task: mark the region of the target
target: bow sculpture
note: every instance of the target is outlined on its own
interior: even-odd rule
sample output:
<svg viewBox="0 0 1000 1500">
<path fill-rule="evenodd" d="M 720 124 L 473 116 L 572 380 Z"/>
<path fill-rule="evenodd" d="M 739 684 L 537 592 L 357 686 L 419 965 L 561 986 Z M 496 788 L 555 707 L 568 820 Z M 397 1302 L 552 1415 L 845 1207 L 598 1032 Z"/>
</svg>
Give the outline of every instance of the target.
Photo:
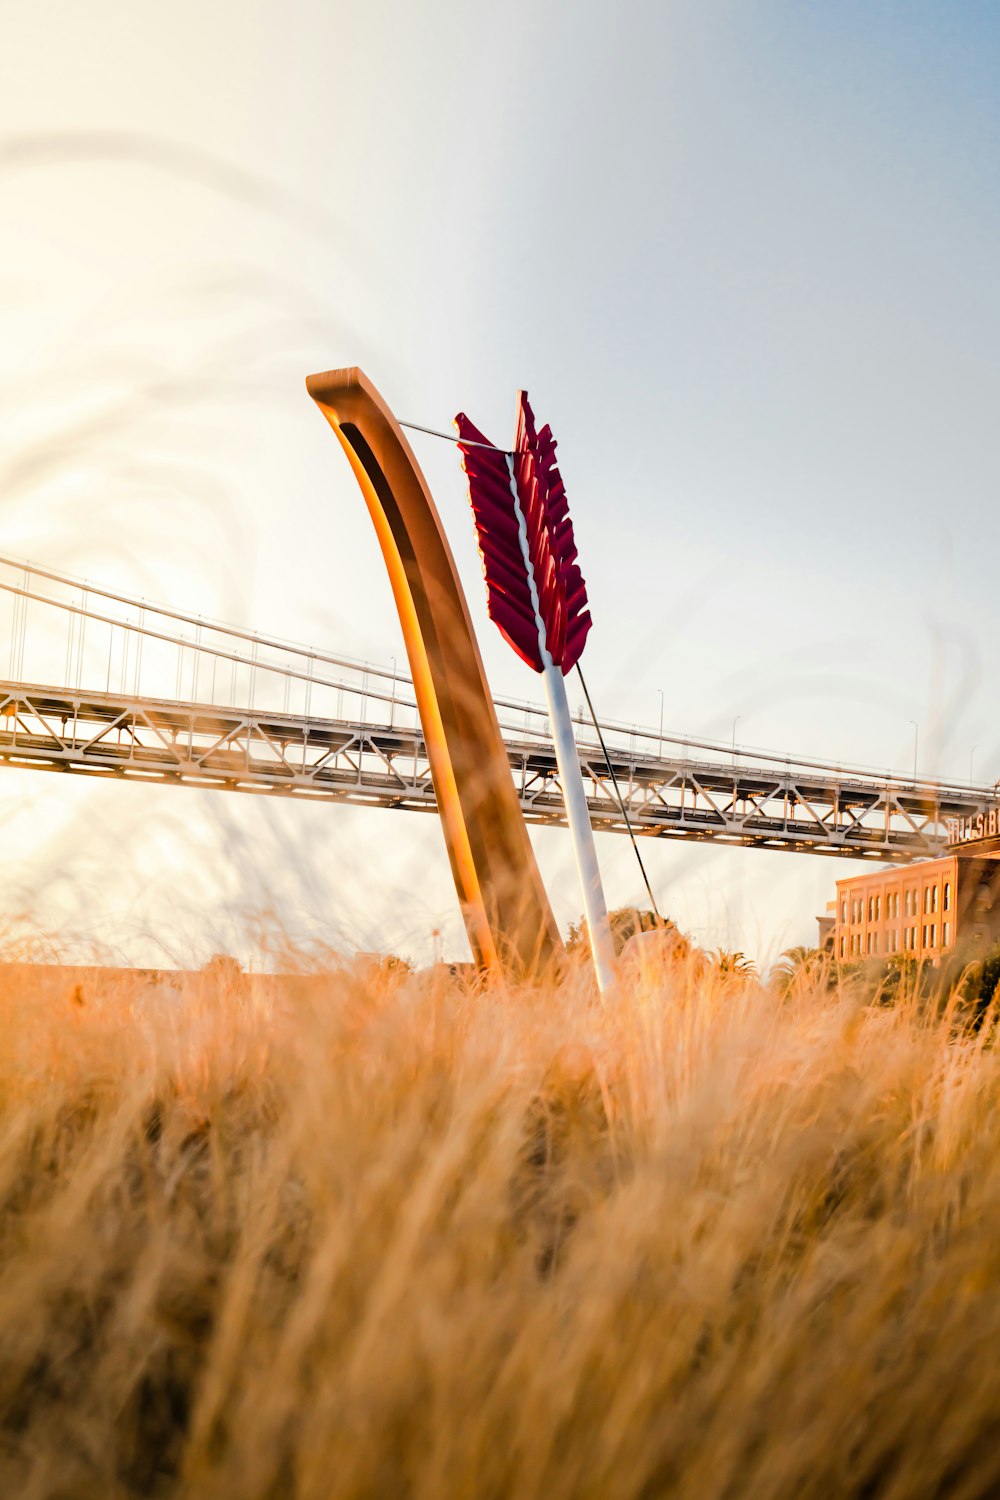
<svg viewBox="0 0 1000 1500">
<path fill-rule="evenodd" d="M 488 612 L 517 654 L 543 678 L 561 785 L 578 868 L 592 956 L 600 989 L 605 992 L 614 981 L 615 955 L 564 679 L 581 655 L 592 623 L 563 483 L 555 462 L 555 442 L 548 424 L 538 432 L 526 392 L 518 392 L 513 450 L 496 449 L 463 412 L 455 418 L 487 586 Z"/>
</svg>

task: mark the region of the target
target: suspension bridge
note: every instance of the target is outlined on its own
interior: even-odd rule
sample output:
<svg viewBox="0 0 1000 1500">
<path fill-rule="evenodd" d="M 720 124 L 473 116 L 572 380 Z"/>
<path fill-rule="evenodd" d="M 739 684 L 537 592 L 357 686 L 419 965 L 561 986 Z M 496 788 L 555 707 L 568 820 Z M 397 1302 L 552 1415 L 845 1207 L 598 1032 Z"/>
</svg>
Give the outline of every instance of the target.
<svg viewBox="0 0 1000 1500">
<path fill-rule="evenodd" d="M 313 649 L 145 601 L 14 558 L 0 556 L 0 591 L 10 607 L 9 668 L 0 685 L 0 764 L 14 768 L 427 812 L 436 811 L 435 794 L 410 679 L 395 669 Z M 755 751 L 612 721 L 602 722 L 603 748 L 593 724 L 580 715 L 575 728 L 594 828 L 624 834 L 629 820 L 636 835 L 897 862 L 937 855 L 946 847 L 948 822 L 975 816 L 995 805 L 995 789 Z M 564 809 L 545 708 L 499 697 L 494 701 L 524 818 L 535 824 L 563 825 Z"/>
</svg>

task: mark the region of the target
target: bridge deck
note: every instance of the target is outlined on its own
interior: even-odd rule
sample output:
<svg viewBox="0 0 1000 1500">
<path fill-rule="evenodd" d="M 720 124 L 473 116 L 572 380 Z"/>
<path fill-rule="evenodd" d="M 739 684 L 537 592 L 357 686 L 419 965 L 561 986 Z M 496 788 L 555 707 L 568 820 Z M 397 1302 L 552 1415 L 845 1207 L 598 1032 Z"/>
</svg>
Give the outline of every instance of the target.
<svg viewBox="0 0 1000 1500">
<path fill-rule="evenodd" d="M 282 795 L 429 812 L 436 809 L 434 790 L 419 729 L 144 698 L 11 682 L 0 683 L 0 765 L 267 795 Z M 901 862 L 942 852 L 946 820 L 974 814 L 990 805 L 982 789 L 775 762 L 771 767 L 684 756 L 651 757 L 612 745 L 608 748 L 636 834 Z M 565 823 L 553 746 L 544 740 L 505 733 L 508 755 L 525 817 L 532 823 Z M 580 752 L 595 829 L 625 833 L 626 829 L 600 747 L 582 742 Z"/>
</svg>

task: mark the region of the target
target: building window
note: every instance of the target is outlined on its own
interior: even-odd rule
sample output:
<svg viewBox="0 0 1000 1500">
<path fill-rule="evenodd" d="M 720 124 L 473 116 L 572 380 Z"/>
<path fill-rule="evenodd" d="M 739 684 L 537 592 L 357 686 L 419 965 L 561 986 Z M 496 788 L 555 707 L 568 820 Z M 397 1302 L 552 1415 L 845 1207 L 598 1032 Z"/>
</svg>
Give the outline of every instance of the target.
<svg viewBox="0 0 1000 1500">
<path fill-rule="evenodd" d="M 925 886 L 923 890 L 923 910 L 924 914 L 930 914 L 930 895 L 931 889 L 929 886 Z"/>
<path fill-rule="evenodd" d="M 943 910 L 948 912 L 951 908 L 951 884 L 949 880 L 944 883 L 943 898 Z"/>
<path fill-rule="evenodd" d="M 845 957 L 846 946 L 845 937 L 841 935 L 839 942 L 839 951 L 841 959 Z"/>
<path fill-rule="evenodd" d="M 950 939 L 950 922 L 946 920 L 942 925 L 942 945 L 946 947 L 949 945 Z"/>
<path fill-rule="evenodd" d="M 881 919 L 881 895 L 877 895 L 875 898 L 875 920 L 878 921 Z"/>
<path fill-rule="evenodd" d="M 928 924 L 923 924 L 922 928 L 921 947 L 925 950 L 928 946 Z"/>
<path fill-rule="evenodd" d="M 842 925 L 846 925 L 847 919 L 847 903 L 845 899 L 841 904 L 841 921 Z"/>
<path fill-rule="evenodd" d="M 936 882 L 931 889 L 931 913 L 937 913 L 938 909 L 939 893 L 939 887 Z"/>
<path fill-rule="evenodd" d="M 936 947 L 937 924 L 933 922 L 930 926 L 930 944 L 931 948 Z"/>
</svg>

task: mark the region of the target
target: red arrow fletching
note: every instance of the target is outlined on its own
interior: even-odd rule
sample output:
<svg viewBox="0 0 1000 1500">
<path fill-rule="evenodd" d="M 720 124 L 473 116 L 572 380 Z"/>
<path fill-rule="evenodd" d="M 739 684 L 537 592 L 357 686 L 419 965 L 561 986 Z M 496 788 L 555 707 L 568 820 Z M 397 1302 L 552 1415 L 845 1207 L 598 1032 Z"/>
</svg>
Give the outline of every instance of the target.
<svg viewBox="0 0 1000 1500">
<path fill-rule="evenodd" d="M 494 448 L 463 412 L 455 418 L 487 586 L 489 614 L 518 655 L 537 672 L 543 671 L 547 658 L 566 675 L 582 654 L 591 623 L 585 584 L 576 560 L 577 552 L 562 479 L 555 462 L 555 443 L 548 425 L 537 432 L 526 392 L 518 392 L 514 447 L 510 454 Z"/>
</svg>

